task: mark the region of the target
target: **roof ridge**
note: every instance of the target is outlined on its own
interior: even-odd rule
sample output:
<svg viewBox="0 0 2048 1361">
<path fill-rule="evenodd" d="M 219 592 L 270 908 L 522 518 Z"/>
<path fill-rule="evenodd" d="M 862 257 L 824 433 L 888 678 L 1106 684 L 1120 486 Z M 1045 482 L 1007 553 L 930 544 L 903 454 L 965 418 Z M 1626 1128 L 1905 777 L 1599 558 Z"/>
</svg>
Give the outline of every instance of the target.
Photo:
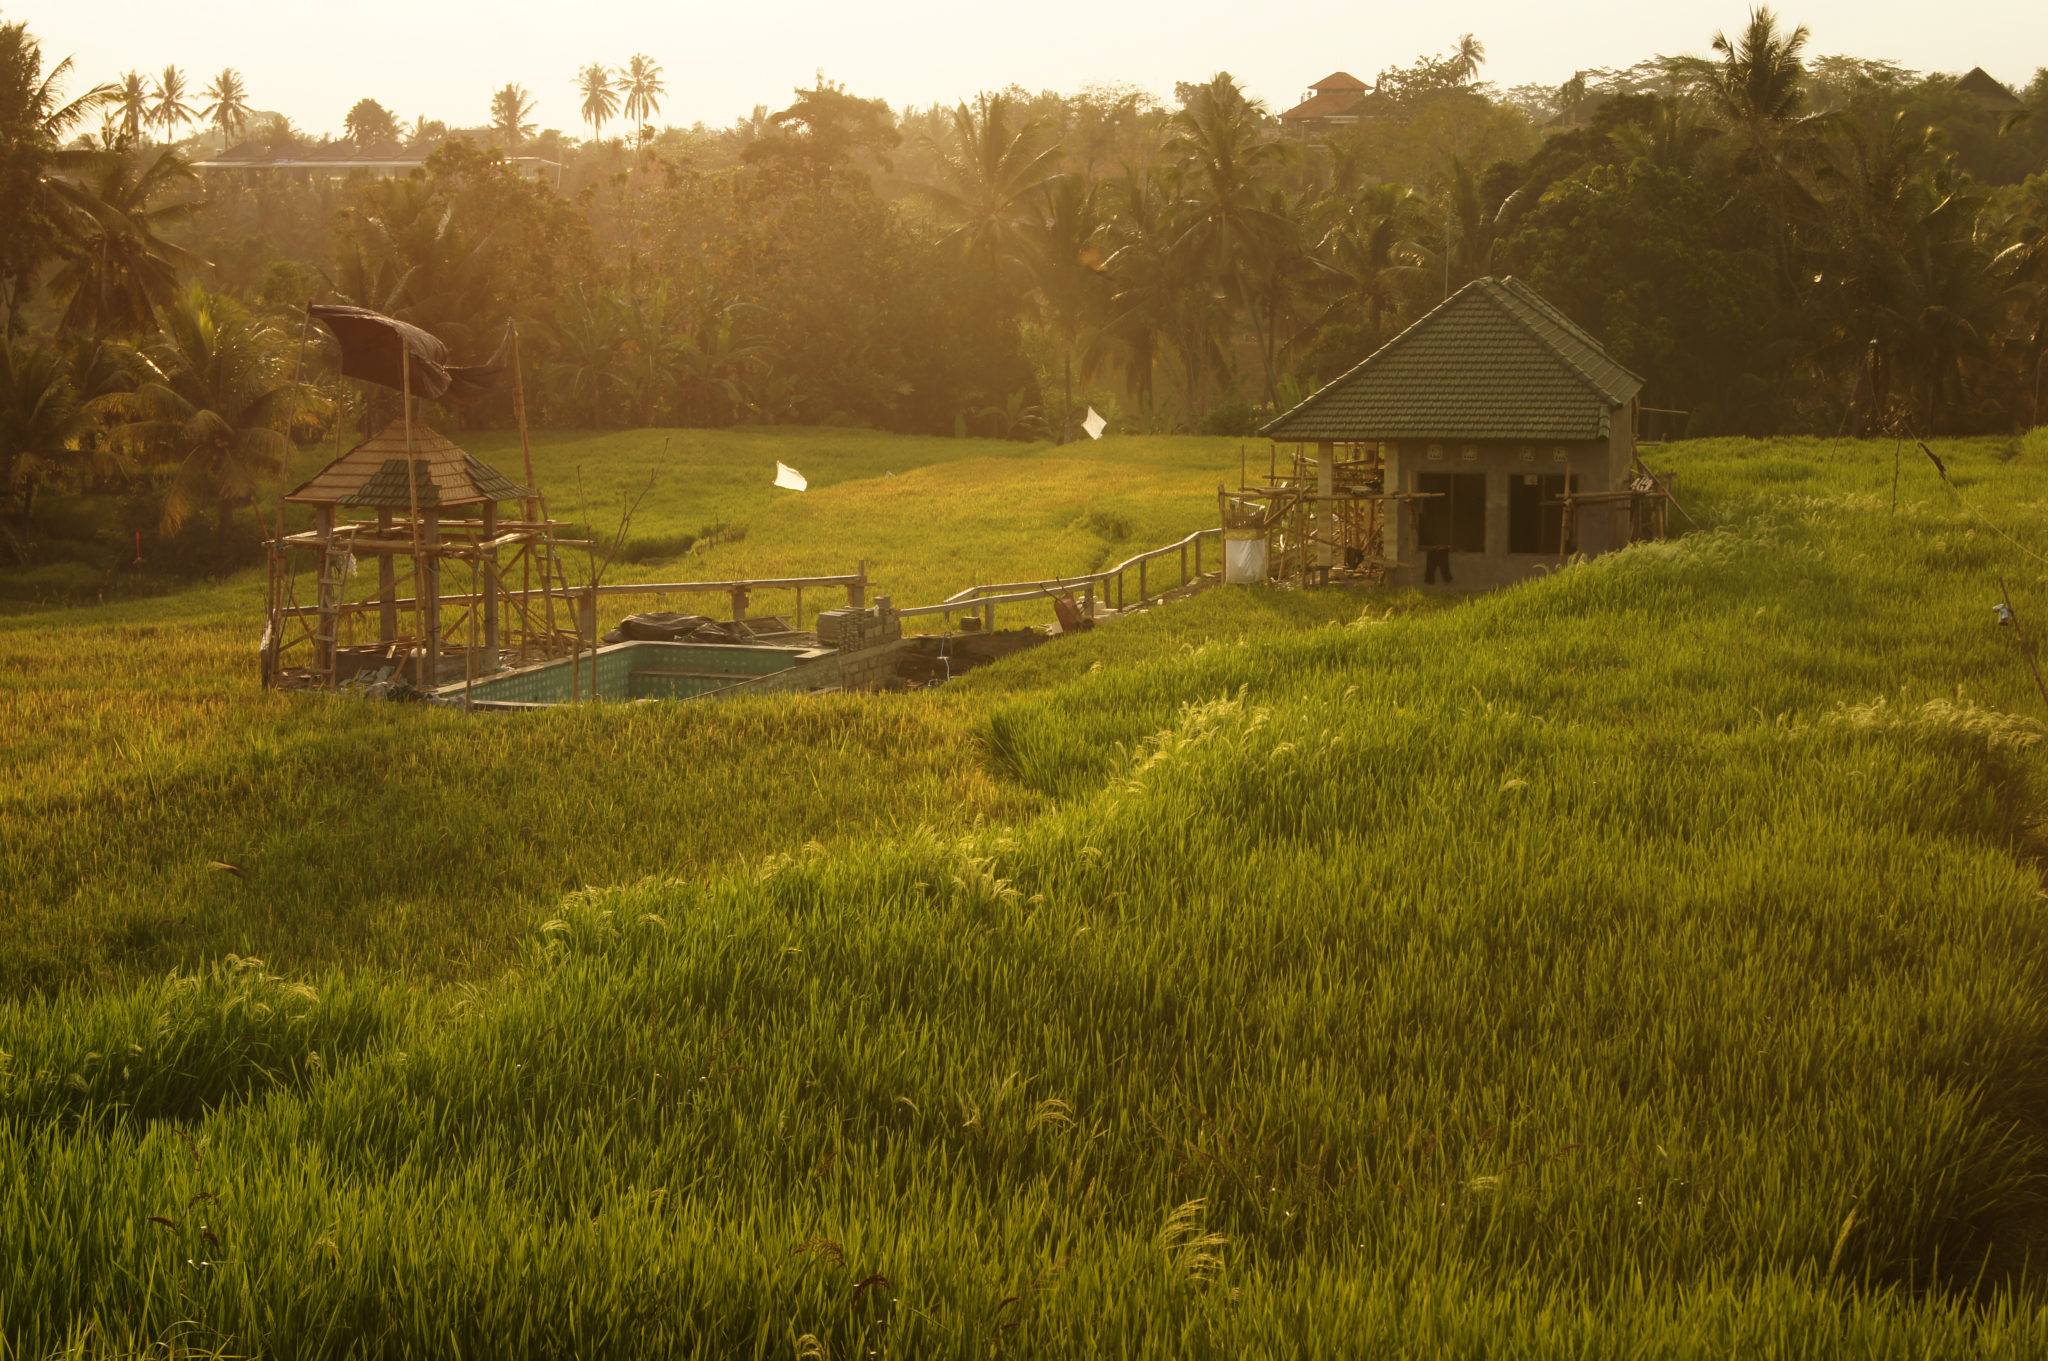
<svg viewBox="0 0 2048 1361">
<path fill-rule="evenodd" d="M 1554 304 L 1519 278 L 1509 275 L 1495 282 L 1517 300 L 1529 305 L 1573 340 L 1586 347 L 1596 356 L 1642 387 L 1646 380 L 1613 357 L 1601 343 Z M 1587 378 L 1601 388 L 1602 396 L 1612 397 L 1596 376 L 1586 373 Z M 1584 366 L 1569 355 L 1563 356 L 1584 373 Z"/>
<path fill-rule="evenodd" d="M 1483 293 L 1495 307 L 1536 341 L 1540 348 L 1572 376 L 1589 389 L 1604 403 L 1612 401 L 1611 394 L 1580 364 L 1561 350 L 1551 338 L 1545 335 L 1516 308 L 1508 304 L 1500 295 L 1505 292 L 1510 299 L 1516 297 L 1500 280 L 1489 276 L 1474 282 L 1493 285 Z"/>
</svg>

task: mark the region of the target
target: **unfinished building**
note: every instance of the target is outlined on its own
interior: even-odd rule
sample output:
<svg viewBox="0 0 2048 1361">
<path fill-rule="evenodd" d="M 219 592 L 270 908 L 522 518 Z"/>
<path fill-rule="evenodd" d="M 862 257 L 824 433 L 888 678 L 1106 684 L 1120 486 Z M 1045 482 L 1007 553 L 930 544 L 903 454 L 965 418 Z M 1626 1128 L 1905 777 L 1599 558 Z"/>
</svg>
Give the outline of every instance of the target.
<svg viewBox="0 0 2048 1361">
<path fill-rule="evenodd" d="M 1345 374 L 1263 428 L 1270 440 L 1293 445 L 1291 469 L 1224 501 L 1226 536 L 1271 539 L 1268 573 L 1326 579 L 1347 573 L 1388 585 L 1500 586 L 1530 577 L 1573 556 L 1597 554 L 1663 532 L 1669 480 L 1642 468 L 1635 439 L 1637 398 L 1644 381 L 1519 279 L 1481 278 L 1463 288 Z"/>
</svg>

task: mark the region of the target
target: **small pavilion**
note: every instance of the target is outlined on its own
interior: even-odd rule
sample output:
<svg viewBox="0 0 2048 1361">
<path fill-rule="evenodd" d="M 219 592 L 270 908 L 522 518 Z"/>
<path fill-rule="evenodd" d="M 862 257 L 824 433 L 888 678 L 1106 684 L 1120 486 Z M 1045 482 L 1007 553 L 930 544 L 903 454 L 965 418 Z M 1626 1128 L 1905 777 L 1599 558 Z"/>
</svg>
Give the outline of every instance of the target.
<svg viewBox="0 0 2048 1361">
<path fill-rule="evenodd" d="M 561 576 L 553 528 L 533 487 L 519 485 L 429 427 L 401 417 L 332 461 L 282 500 L 311 509 L 314 527 L 276 540 L 264 654 L 267 683 L 284 688 L 334 688 L 356 678 L 401 679 L 421 691 L 498 671 L 508 664 L 564 655 L 576 645 L 568 584 Z M 374 588 L 357 588 L 358 565 L 367 558 L 377 563 Z M 299 570 L 311 562 L 313 599 L 298 600 Z M 443 595 L 452 573 L 459 594 Z"/>
</svg>

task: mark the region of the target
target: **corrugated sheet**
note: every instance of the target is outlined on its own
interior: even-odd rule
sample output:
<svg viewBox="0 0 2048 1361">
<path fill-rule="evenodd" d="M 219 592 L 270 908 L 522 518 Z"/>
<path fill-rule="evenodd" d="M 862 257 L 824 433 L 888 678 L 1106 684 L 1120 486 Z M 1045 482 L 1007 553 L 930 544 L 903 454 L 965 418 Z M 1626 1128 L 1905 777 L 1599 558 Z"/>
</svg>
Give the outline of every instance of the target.
<svg viewBox="0 0 2048 1361">
<path fill-rule="evenodd" d="M 1465 439 L 1593 440 L 1607 437 L 1612 409 L 1628 404 L 1643 381 L 1609 357 L 1594 340 L 1523 283 L 1486 278 L 1467 285 L 1359 365 L 1265 427 L 1262 433 L 1282 440 Z"/>
</svg>

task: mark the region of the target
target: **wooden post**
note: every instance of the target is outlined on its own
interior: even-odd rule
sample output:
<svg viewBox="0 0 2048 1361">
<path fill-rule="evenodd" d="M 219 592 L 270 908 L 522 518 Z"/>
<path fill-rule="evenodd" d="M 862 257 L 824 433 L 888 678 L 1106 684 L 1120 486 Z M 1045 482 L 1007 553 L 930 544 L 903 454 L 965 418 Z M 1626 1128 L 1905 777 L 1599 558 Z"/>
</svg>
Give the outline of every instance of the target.
<svg viewBox="0 0 2048 1361">
<path fill-rule="evenodd" d="M 578 619 L 578 637 L 579 649 L 586 644 L 593 651 L 597 645 L 597 586 L 594 582 L 581 592 L 577 601 Z M 595 697 L 595 674 L 593 669 L 593 697 Z"/>
<path fill-rule="evenodd" d="M 742 623 L 745 619 L 749 593 L 747 587 L 742 584 L 733 586 L 730 592 L 733 623 Z"/>
<path fill-rule="evenodd" d="M 1334 479 L 1335 445 L 1333 441 L 1321 441 L 1318 446 L 1317 492 L 1318 500 L 1316 519 L 1317 539 L 1315 560 L 1322 583 L 1327 584 L 1334 561 L 1334 544 L 1338 536 L 1334 519 Z"/>
<path fill-rule="evenodd" d="M 1179 556 L 1180 562 L 1180 584 L 1183 589 L 1188 585 L 1188 553 L 1187 546 L 1184 541 L 1180 548 Z"/>
<path fill-rule="evenodd" d="M 334 551 L 335 508 L 330 504 L 315 507 L 316 528 L 322 537 L 317 572 L 317 604 L 319 613 L 315 637 L 314 670 L 324 677 L 331 677 L 334 668 L 338 623 L 337 607 L 343 590 L 340 581 L 330 574 L 340 570 Z"/>
<path fill-rule="evenodd" d="M 437 511 L 427 511 L 422 517 L 421 539 L 424 552 L 419 561 L 417 592 L 421 608 L 424 651 L 421 688 L 429 692 L 438 685 L 441 648 L 440 588 L 441 576 L 438 548 L 440 541 L 439 515 Z"/>
<path fill-rule="evenodd" d="M 1141 606 L 1148 598 L 1147 573 L 1149 559 L 1141 557 L 1139 561 L 1139 574 L 1140 600 Z"/>
<path fill-rule="evenodd" d="M 865 591 L 867 580 L 865 560 L 861 558 L 858 562 L 857 572 L 858 582 L 848 586 L 848 605 L 858 608 L 865 608 Z"/>
<path fill-rule="evenodd" d="M 489 670 L 497 671 L 500 640 L 499 596 L 499 568 L 498 551 L 494 546 L 484 549 L 480 566 L 483 619 L 483 648 L 488 654 Z M 498 511 L 496 503 L 487 503 L 482 510 L 482 532 L 484 541 L 488 543 L 497 537 Z"/>
<path fill-rule="evenodd" d="M 388 550 L 380 549 L 378 556 L 379 588 L 379 641 L 387 646 L 396 640 L 397 634 L 397 620 L 395 565 L 392 554 Z M 388 540 L 392 524 L 392 515 L 388 509 L 379 509 L 377 513 L 377 532 L 380 542 Z"/>
<path fill-rule="evenodd" d="M 1095 617 L 1095 604 L 1096 588 L 1095 583 L 1092 579 L 1084 589 L 1084 606 L 1083 617 L 1092 622 Z"/>
</svg>

